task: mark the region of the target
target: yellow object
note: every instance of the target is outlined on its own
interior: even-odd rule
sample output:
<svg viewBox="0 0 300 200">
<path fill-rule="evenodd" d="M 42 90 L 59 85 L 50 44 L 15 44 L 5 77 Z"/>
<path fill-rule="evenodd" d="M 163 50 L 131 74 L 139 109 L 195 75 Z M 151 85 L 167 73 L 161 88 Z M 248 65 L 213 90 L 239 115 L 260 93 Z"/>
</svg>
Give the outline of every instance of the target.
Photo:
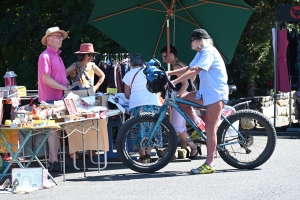
<svg viewBox="0 0 300 200">
<path fill-rule="evenodd" d="M 10 120 L 5 120 L 5 125 L 11 125 L 12 121 Z"/>
<path fill-rule="evenodd" d="M 12 152 L 16 153 L 15 152 L 18 150 L 18 130 L 1 130 L 1 131 L 10 145 L 11 147 Z M 2 137 L 0 135 L 0 153 L 5 153 L 9 151 L 6 148 L 5 143 Z"/>
<path fill-rule="evenodd" d="M 25 86 L 17 86 L 18 90 L 17 88 L 18 96 L 18 98 L 22 97 L 27 96 L 27 91 Z"/>
<path fill-rule="evenodd" d="M 33 124 L 41 124 L 43 121 L 45 125 L 55 125 L 55 120 L 33 120 Z"/>
<path fill-rule="evenodd" d="M 112 94 L 116 94 L 117 92 L 117 88 L 107 88 L 107 93 Z"/>
</svg>

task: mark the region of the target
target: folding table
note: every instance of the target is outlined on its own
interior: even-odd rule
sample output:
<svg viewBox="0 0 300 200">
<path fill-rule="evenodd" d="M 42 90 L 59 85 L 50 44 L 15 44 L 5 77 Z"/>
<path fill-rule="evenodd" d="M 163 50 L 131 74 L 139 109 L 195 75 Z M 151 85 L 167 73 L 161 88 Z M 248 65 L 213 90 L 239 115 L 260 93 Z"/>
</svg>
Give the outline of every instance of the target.
<svg viewBox="0 0 300 200">
<path fill-rule="evenodd" d="M 4 142 L 4 144 L 7 150 L 11 155 L 12 159 L 7 165 L 3 172 L 1 173 L 0 174 L 0 182 L 4 176 L 6 176 L 8 171 L 12 165 L 14 161 L 17 163 L 20 168 L 28 168 L 33 160 L 35 159 L 40 166 L 44 169 L 46 169 L 37 156 L 37 154 L 46 142 L 52 131 L 56 131 L 56 130 L 60 129 L 60 126 L 56 125 L 52 125 L 33 127 L 18 127 L 14 128 L 6 127 L 0 127 L 0 135 L 2 138 Z M 11 146 L 9 142 L 3 133 L 2 130 L 18 130 L 19 132 L 23 137 L 23 142 L 22 140 L 20 144 L 16 152 L 14 153 Z M 31 148 L 27 143 L 30 137 L 37 134 L 43 134 L 45 135 L 43 139 L 37 149 L 34 152 Z M 29 160 L 25 166 L 23 166 L 17 157 L 21 151 L 25 146 L 27 147 L 31 154 L 30 156 L 29 154 Z M 57 184 L 53 177 L 48 173 L 48 175 L 55 184 L 57 185 Z"/>
<path fill-rule="evenodd" d="M 65 122 L 59 124 L 62 130 L 68 134 L 62 138 L 64 139 L 69 138 L 69 153 L 74 153 L 77 151 L 81 151 L 85 152 L 86 149 L 91 150 L 97 150 L 98 153 L 101 150 L 105 152 L 108 151 L 108 141 L 106 121 L 105 119 L 99 119 L 99 117 L 94 117 L 92 118 L 87 118 L 76 120 Z M 100 166 L 100 162 L 98 162 L 98 168 L 86 168 L 85 155 L 84 153 L 83 160 L 84 177 L 86 177 L 86 170 L 98 170 L 100 173 Z M 63 152 L 63 181 L 65 181 L 65 152 Z M 76 167 L 75 160 L 74 162 L 74 169 L 81 170 Z M 65 142 L 63 142 L 63 151 L 65 151 Z M 99 153 L 97 157 L 100 157 Z M 107 165 L 105 162 L 105 167 Z"/>
</svg>

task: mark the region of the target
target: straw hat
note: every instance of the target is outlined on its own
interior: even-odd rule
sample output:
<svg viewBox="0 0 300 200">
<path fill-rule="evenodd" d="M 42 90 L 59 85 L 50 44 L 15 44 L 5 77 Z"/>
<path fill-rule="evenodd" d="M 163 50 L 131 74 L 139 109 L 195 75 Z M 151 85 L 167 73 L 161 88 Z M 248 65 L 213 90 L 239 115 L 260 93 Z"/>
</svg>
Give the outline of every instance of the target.
<svg viewBox="0 0 300 200">
<path fill-rule="evenodd" d="M 47 38 L 50 34 L 55 33 L 61 33 L 63 35 L 63 39 L 65 39 L 68 35 L 68 33 L 66 31 L 58 29 L 60 28 L 58 27 L 52 27 L 48 29 L 47 30 L 45 36 L 42 38 L 41 43 L 45 46 L 47 46 Z"/>
<path fill-rule="evenodd" d="M 77 54 L 81 54 L 90 53 L 99 54 L 98 52 L 94 52 L 93 44 L 91 43 L 82 43 L 80 46 L 80 50 L 74 53 Z"/>
</svg>

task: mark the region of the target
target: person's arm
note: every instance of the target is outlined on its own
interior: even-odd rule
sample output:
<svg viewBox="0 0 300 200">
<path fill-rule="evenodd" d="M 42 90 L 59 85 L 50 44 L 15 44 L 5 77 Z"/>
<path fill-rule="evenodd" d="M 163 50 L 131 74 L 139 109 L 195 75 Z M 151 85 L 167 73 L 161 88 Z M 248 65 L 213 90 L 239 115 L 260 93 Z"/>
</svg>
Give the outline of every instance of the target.
<svg viewBox="0 0 300 200">
<path fill-rule="evenodd" d="M 195 77 L 202 69 L 196 66 L 195 66 L 191 68 L 179 77 L 176 79 L 172 81 L 174 85 L 178 84 L 178 83 L 183 81 L 184 80 L 185 80 Z"/>
<path fill-rule="evenodd" d="M 60 84 L 52 78 L 51 77 L 49 74 L 43 74 L 42 77 L 43 82 L 49 86 L 49 87 L 60 90 L 66 90 L 69 89 L 65 86 Z"/>
<path fill-rule="evenodd" d="M 93 91 L 96 91 L 104 81 L 105 77 L 105 75 L 102 70 L 100 70 L 95 64 L 94 66 L 94 71 L 95 73 L 99 78 L 98 82 L 94 85 L 93 89 L 95 90 Z"/>
<path fill-rule="evenodd" d="M 187 89 L 189 85 L 188 80 L 184 80 L 180 82 L 182 83 L 180 90 L 179 89 L 178 94 L 179 96 L 183 94 Z"/>
<path fill-rule="evenodd" d="M 165 73 L 169 76 L 171 75 L 175 75 L 179 76 L 183 74 L 190 69 L 189 68 L 188 66 L 174 70 L 170 71 L 168 71 Z"/>
<path fill-rule="evenodd" d="M 73 73 L 76 67 L 74 64 L 72 64 L 66 69 L 66 73 L 67 77 Z"/>
<path fill-rule="evenodd" d="M 188 81 L 189 80 L 184 80 L 180 82 L 181 84 L 180 90 L 178 91 L 178 95 L 182 95 L 187 89 L 189 84 Z M 175 70 L 182 69 L 182 65 L 176 64 L 172 66 L 173 70 Z"/>
<path fill-rule="evenodd" d="M 128 87 L 128 85 L 124 83 L 124 94 L 126 98 L 126 99 L 130 99 L 131 89 L 129 85 Z"/>
</svg>

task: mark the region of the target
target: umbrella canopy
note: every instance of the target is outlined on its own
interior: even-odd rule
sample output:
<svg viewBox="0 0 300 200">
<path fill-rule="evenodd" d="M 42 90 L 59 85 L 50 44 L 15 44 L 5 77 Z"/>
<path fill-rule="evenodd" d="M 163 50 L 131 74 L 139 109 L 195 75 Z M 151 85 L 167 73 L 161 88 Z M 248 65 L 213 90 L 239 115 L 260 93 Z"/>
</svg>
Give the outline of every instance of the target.
<svg viewBox="0 0 300 200">
<path fill-rule="evenodd" d="M 128 1 L 122 0 L 96 0 L 94 7 L 89 19 L 90 24 L 115 41 L 130 53 L 141 53 L 146 60 L 155 57 L 160 58 L 160 50 L 169 42 L 176 47 L 178 51 L 178 58 L 187 63 L 191 61 L 195 54 L 191 49 L 189 38 L 192 31 L 198 28 L 204 28 L 212 38 L 216 47 L 219 51 L 227 64 L 231 62 L 234 53 L 240 37 L 253 11 L 252 8 L 241 0 L 220 0 L 216 1 L 210 0 L 132 0 Z M 169 28 L 167 28 L 167 21 L 169 18 Z"/>
</svg>

